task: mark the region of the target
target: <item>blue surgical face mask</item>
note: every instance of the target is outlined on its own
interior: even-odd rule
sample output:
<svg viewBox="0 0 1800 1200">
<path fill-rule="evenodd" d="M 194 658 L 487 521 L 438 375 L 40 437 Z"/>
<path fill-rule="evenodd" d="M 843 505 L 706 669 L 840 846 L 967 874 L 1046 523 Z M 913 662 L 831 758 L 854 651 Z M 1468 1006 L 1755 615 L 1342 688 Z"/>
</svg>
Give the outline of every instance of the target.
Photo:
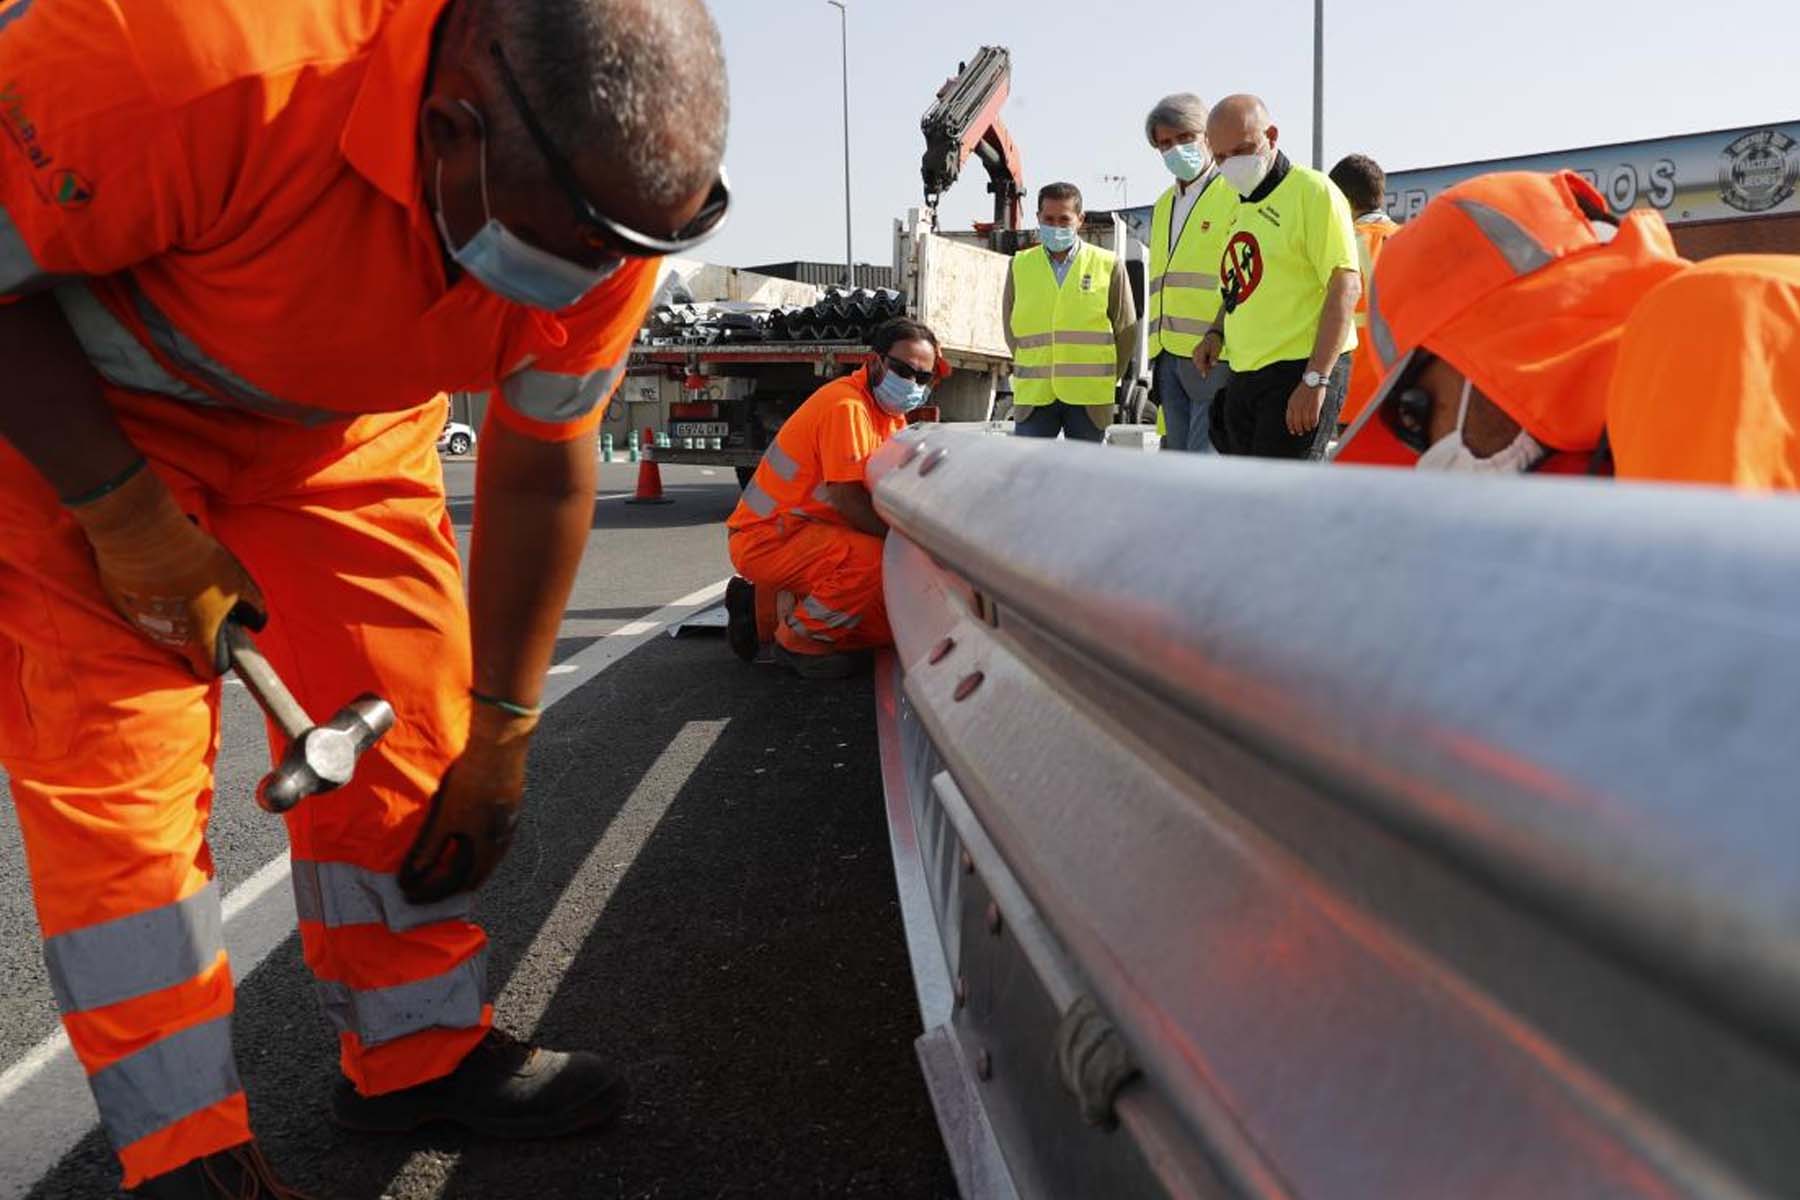
<svg viewBox="0 0 1800 1200">
<path fill-rule="evenodd" d="M 443 215 L 442 185 L 443 159 L 439 157 L 436 178 L 437 226 L 445 246 L 455 262 L 491 292 L 518 304 L 554 312 L 572 306 L 620 268 L 622 259 L 597 269 L 576 264 L 521 240 L 491 215 L 488 197 L 485 150 L 485 132 L 483 128 L 481 149 L 480 178 L 485 223 L 469 241 L 456 248 Z M 464 102 L 464 106 L 480 121 L 479 113 Z"/>
<path fill-rule="evenodd" d="M 1183 182 L 1190 182 L 1200 176 L 1212 163 L 1211 156 L 1203 144 L 1197 138 L 1195 141 L 1173 145 L 1163 152 L 1163 159 L 1167 167 L 1175 177 Z"/>
<path fill-rule="evenodd" d="M 1067 252 L 1075 246 L 1077 239 L 1077 231 L 1071 227 L 1039 225 L 1039 241 L 1047 251 L 1058 254 Z"/>
<path fill-rule="evenodd" d="M 926 385 L 901 378 L 891 370 L 887 370 L 872 390 L 875 399 L 881 408 L 892 415 L 903 416 L 922 406 L 928 397 L 929 391 Z"/>
</svg>

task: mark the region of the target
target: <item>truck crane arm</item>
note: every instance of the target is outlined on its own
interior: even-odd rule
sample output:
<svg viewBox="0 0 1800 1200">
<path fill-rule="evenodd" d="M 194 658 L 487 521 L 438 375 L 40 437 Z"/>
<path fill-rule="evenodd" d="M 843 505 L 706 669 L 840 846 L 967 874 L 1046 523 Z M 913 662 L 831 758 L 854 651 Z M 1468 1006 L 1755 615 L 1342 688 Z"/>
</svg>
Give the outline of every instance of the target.
<svg viewBox="0 0 1800 1200">
<path fill-rule="evenodd" d="M 1005 47 L 983 46 L 971 62 L 960 64 L 958 74 L 946 83 L 920 122 L 927 143 L 922 165 L 925 199 L 934 221 L 939 198 L 956 180 L 972 153 L 979 156 L 990 177 L 988 189 L 994 196 L 994 223 L 997 230 L 1012 231 L 1021 228 L 1023 176 L 1021 156 L 999 114 L 1010 92 L 1010 53 Z"/>
</svg>

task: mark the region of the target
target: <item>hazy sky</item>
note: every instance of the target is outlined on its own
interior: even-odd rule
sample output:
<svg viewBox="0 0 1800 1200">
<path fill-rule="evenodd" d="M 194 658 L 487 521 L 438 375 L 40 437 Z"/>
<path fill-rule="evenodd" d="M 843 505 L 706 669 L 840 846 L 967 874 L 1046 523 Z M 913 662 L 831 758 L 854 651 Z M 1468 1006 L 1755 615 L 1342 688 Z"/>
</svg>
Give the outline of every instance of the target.
<svg viewBox="0 0 1800 1200">
<path fill-rule="evenodd" d="M 1326 0 L 1326 166 L 1352 150 L 1369 153 L 1390 170 L 1800 118 L 1790 67 L 1800 36 L 1800 8 L 1791 0 L 1658 0 L 1606 5 L 1556 0 Z M 849 0 L 852 174 L 856 259 L 888 264 L 893 220 L 921 200 L 919 119 L 944 81 L 984 43 L 1013 51 L 1013 93 L 1004 114 L 1022 154 L 1029 188 L 1063 177 L 1080 185 L 1093 208 L 1117 206 L 1122 190 L 1102 177 L 1124 174 L 1133 205 L 1151 201 L 1170 179 L 1142 137 L 1143 116 L 1159 96 L 1190 89 L 1210 102 L 1233 91 L 1256 91 L 1269 102 L 1288 153 L 1302 163 L 1311 157 L 1311 0 L 1257 0 L 1227 4 L 1171 0 Z M 844 231 L 839 15 L 825 0 L 709 0 L 725 34 L 734 110 L 727 158 L 737 202 L 730 228 L 702 252 L 711 260 L 736 265 L 792 259 L 842 260 Z M 992 212 L 984 170 L 973 160 L 941 208 L 943 222 L 963 226 Z"/>
</svg>

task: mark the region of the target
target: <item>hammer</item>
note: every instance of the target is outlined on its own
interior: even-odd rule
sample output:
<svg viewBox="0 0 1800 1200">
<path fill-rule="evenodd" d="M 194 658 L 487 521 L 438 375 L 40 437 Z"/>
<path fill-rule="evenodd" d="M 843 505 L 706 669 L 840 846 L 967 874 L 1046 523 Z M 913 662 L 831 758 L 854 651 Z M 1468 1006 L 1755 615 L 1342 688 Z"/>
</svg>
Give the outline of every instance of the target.
<svg viewBox="0 0 1800 1200">
<path fill-rule="evenodd" d="M 272 813 L 285 813 L 309 795 L 331 791 L 352 779 L 357 759 L 395 725 L 395 712 L 385 700 L 368 692 L 353 699 L 324 724 L 314 724 L 241 625 L 229 619 L 223 626 L 232 666 L 253 696 L 290 740 L 280 763 L 259 782 L 256 797 L 260 807 Z"/>
</svg>

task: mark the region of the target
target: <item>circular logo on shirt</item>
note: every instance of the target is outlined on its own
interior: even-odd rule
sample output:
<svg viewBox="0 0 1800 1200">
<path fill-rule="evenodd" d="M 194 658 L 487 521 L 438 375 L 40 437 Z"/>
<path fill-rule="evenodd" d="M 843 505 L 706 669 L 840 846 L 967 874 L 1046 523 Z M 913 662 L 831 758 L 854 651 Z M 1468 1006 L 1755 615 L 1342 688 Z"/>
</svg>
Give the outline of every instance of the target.
<svg viewBox="0 0 1800 1200">
<path fill-rule="evenodd" d="M 1769 211 L 1793 196 L 1800 177 L 1800 154 L 1796 154 L 1796 140 L 1777 130 L 1765 129 L 1743 135 L 1728 145 L 1722 153 L 1718 174 L 1721 200 L 1745 213 L 1757 213 Z"/>
<path fill-rule="evenodd" d="M 1239 231 L 1230 238 L 1223 255 L 1221 273 L 1222 289 L 1231 306 L 1235 307 L 1242 304 L 1252 296 L 1262 281 L 1264 270 L 1264 260 L 1258 239 L 1250 231 Z"/>
</svg>

